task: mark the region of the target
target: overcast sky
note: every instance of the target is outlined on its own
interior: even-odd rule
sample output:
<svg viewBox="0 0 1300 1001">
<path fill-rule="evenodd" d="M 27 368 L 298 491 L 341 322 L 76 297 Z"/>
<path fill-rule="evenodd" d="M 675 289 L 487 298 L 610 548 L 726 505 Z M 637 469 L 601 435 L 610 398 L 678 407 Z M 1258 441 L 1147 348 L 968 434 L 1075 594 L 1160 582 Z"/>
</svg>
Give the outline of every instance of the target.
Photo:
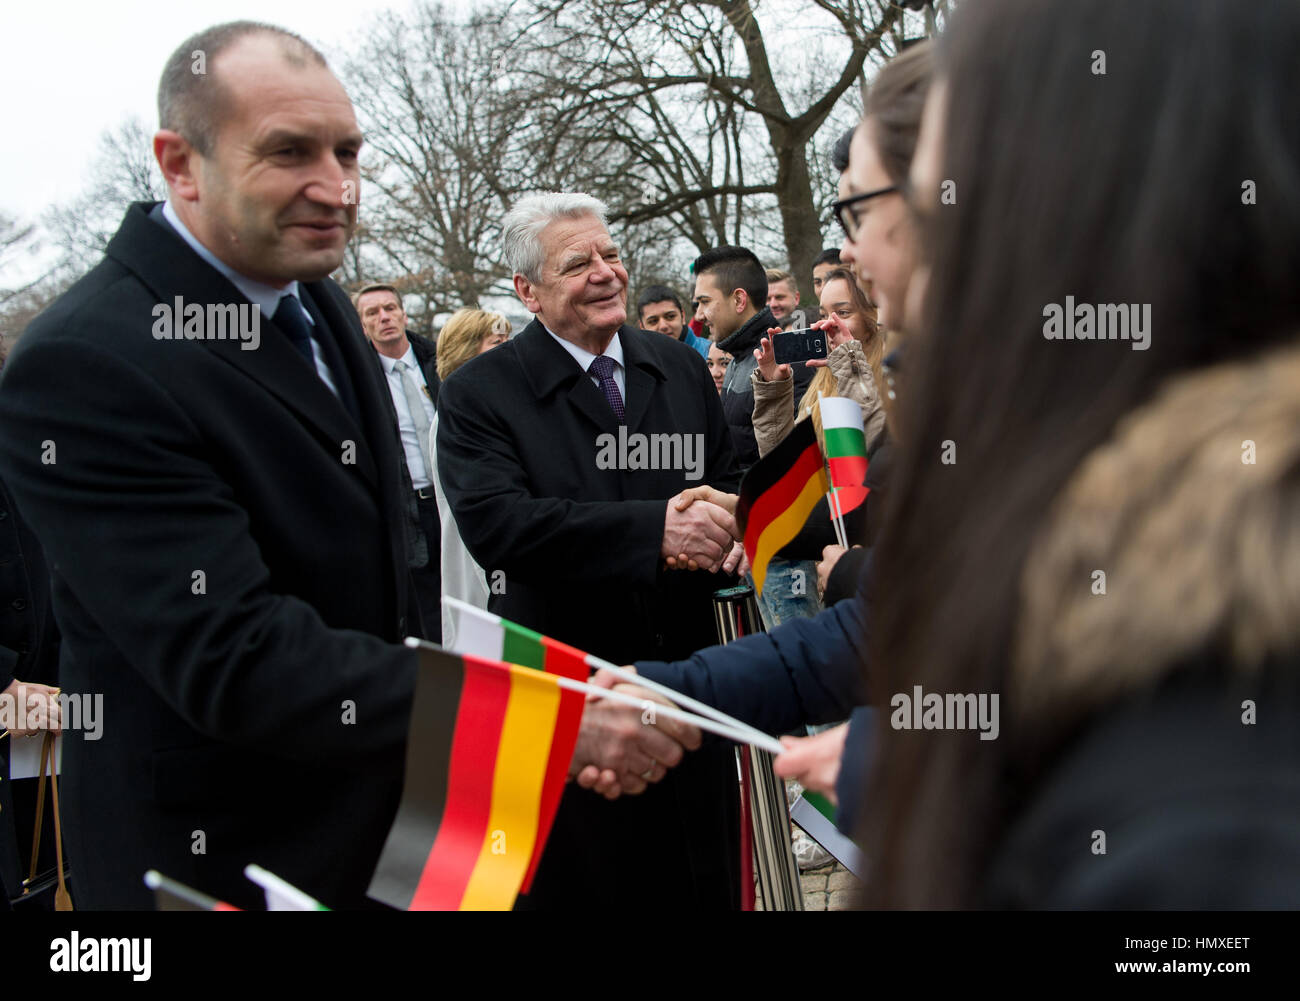
<svg viewBox="0 0 1300 1001">
<path fill-rule="evenodd" d="M 216 23 L 245 18 L 271 22 L 297 32 L 323 49 L 336 65 L 338 52 L 351 49 L 376 10 L 410 8 L 409 0 L 220 0 L 111 0 L 102 4 L 79 0 L 5 0 L 5 29 L 0 35 L 0 85 L 8 143 L 5 157 L 0 158 L 0 209 L 31 223 L 47 205 L 75 198 L 82 188 L 101 133 L 135 113 L 150 131 L 157 127 L 155 100 L 158 77 L 168 55 L 190 34 Z M 447 0 L 448 7 L 469 9 L 475 0 Z"/>
</svg>

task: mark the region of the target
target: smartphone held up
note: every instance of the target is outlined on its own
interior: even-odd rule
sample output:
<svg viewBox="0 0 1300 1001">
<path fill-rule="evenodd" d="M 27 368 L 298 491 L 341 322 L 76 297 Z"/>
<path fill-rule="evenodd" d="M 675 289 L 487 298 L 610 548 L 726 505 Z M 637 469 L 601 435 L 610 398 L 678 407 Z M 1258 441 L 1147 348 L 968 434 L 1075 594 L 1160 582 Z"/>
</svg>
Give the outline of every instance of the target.
<svg viewBox="0 0 1300 1001">
<path fill-rule="evenodd" d="M 825 331 L 809 328 L 801 328 L 773 335 L 771 340 L 775 361 L 779 364 L 791 365 L 805 362 L 809 360 L 826 358 L 828 353 L 827 337 Z"/>
</svg>

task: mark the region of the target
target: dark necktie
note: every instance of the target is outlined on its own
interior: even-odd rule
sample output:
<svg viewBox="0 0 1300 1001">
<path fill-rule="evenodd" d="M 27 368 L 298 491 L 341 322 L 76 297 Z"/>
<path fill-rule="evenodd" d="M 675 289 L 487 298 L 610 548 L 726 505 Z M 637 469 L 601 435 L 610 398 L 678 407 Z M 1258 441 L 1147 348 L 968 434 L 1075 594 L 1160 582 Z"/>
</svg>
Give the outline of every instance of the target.
<svg viewBox="0 0 1300 1001">
<path fill-rule="evenodd" d="M 307 361 L 314 373 L 317 369 L 312 344 L 311 326 L 302 307 L 293 295 L 285 294 L 279 299 L 273 320 L 277 326 L 286 334 L 295 348 Z"/>
<path fill-rule="evenodd" d="M 623 400 L 614 377 L 615 363 L 613 359 L 603 355 L 595 358 L 589 368 L 589 372 L 596 376 L 610 406 L 620 424 L 625 423 L 625 413 Z"/>
</svg>

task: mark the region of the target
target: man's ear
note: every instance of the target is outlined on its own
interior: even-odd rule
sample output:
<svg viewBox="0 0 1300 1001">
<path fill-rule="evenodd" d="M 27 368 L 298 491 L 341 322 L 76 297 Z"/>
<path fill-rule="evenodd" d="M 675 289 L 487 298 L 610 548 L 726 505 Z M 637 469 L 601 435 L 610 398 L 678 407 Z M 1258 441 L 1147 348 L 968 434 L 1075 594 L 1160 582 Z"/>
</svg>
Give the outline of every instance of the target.
<svg viewBox="0 0 1300 1001">
<path fill-rule="evenodd" d="M 187 201 L 197 201 L 199 196 L 197 175 L 200 169 L 198 162 L 201 157 L 191 144 L 178 133 L 166 129 L 157 131 L 153 138 L 154 154 L 168 188 L 180 198 Z"/>
<path fill-rule="evenodd" d="M 739 314 L 746 312 L 749 301 L 748 293 L 743 289 L 734 289 L 732 295 L 735 312 Z"/>
<path fill-rule="evenodd" d="M 535 293 L 535 289 L 532 283 L 521 274 L 516 273 L 513 277 L 513 283 L 516 294 L 521 301 L 530 312 L 536 314 L 540 312 L 541 305 Z"/>
</svg>

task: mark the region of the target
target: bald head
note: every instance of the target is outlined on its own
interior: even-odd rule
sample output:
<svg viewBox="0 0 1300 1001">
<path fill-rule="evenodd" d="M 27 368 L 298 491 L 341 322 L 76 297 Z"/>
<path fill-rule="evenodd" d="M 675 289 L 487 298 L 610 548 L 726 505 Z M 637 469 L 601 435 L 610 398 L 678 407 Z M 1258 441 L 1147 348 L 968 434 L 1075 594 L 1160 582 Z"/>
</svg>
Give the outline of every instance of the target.
<svg viewBox="0 0 1300 1001">
<path fill-rule="evenodd" d="M 191 36 L 176 49 L 166 63 L 159 83 L 158 102 L 160 128 L 179 133 L 202 155 L 210 155 L 223 120 L 231 108 L 230 96 L 222 81 L 221 66 L 230 61 L 219 58 L 247 40 L 257 43 L 251 48 L 260 49 L 270 46 L 288 64 L 297 68 L 306 68 L 312 65 L 328 68 L 324 56 L 300 36 L 276 26 L 250 21 L 235 21 L 211 27 Z"/>
<path fill-rule="evenodd" d="M 164 125 L 154 136 L 154 152 L 169 190 L 169 201 L 187 231 L 229 267 L 249 278 L 281 289 L 291 281 L 318 281 L 338 268 L 355 225 L 360 195 L 359 151 L 363 141 L 347 92 L 315 51 L 290 34 L 258 25 L 232 25 L 196 36 L 173 57 L 161 88 Z M 181 71 L 180 99 L 166 85 L 180 59 L 193 58 Z M 201 48 L 208 37 L 221 43 L 210 50 Z"/>
</svg>

